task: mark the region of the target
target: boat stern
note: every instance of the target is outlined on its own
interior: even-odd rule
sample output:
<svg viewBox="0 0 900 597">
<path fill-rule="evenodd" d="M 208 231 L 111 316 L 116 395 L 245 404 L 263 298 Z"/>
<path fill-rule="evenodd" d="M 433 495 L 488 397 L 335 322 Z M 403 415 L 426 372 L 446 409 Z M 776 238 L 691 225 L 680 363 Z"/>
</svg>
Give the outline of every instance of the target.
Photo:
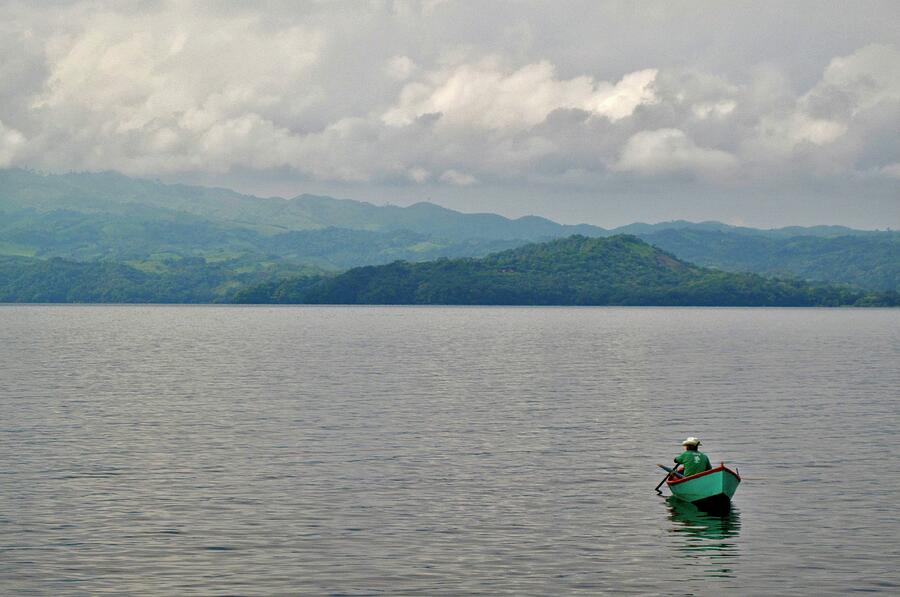
<svg viewBox="0 0 900 597">
<path fill-rule="evenodd" d="M 730 507 L 730 502 L 740 482 L 740 478 L 737 473 L 722 465 L 713 469 L 687 477 L 667 480 L 667 485 L 674 496 L 685 501 L 695 504 L 698 508 L 709 509 L 721 509 Z"/>
</svg>

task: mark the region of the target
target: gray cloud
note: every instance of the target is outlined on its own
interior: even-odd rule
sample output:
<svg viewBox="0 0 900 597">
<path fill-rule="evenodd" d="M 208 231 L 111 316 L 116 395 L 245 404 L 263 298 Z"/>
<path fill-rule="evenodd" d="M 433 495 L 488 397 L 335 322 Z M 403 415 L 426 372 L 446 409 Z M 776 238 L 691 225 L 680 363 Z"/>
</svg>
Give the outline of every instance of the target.
<svg viewBox="0 0 900 597">
<path fill-rule="evenodd" d="M 900 171 L 900 12 L 892 2 L 864 2 L 845 7 L 800 2 L 772 9 L 752 3 L 591 2 L 487 4 L 456 2 L 268 3 L 263 10 L 227 3 L 203 5 L 172 2 L 82 3 L 32 5 L 12 3 L 0 7 L 0 166 L 25 166 L 51 170 L 106 169 L 173 180 L 224 181 L 247 190 L 272 191 L 265 178 L 278 179 L 279 190 L 344 190 L 362 198 L 409 200 L 436 195 L 457 207 L 545 213 L 605 223 L 602 209 L 657 195 L 670 203 L 658 212 L 693 218 L 702 205 L 710 217 L 771 223 L 847 220 L 854 203 L 833 195 L 851 183 L 876 206 L 868 225 L 900 224 L 900 202 L 895 187 Z M 755 201 L 762 193 L 782 198 L 785 207 L 774 217 L 764 216 L 772 203 Z M 822 204 L 834 210 L 823 219 Z"/>
</svg>

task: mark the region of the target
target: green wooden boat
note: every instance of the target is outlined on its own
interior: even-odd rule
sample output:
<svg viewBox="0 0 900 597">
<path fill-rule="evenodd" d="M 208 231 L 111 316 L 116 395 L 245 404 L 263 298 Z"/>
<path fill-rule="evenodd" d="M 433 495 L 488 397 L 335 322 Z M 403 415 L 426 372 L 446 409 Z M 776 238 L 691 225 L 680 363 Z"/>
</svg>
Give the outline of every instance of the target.
<svg viewBox="0 0 900 597">
<path fill-rule="evenodd" d="M 665 483 L 674 497 L 693 504 L 702 510 L 726 510 L 730 508 L 731 499 L 736 491 L 741 479 L 737 472 L 732 470 L 722 464 L 716 468 L 687 477 L 678 477 L 671 472 Z"/>
</svg>

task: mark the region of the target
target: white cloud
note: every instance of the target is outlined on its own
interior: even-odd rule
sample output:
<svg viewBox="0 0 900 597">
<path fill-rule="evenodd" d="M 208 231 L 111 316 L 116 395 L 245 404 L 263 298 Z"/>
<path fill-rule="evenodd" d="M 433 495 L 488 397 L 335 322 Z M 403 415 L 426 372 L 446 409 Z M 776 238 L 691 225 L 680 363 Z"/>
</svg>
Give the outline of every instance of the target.
<svg viewBox="0 0 900 597">
<path fill-rule="evenodd" d="M 419 183 L 424 183 L 430 178 L 431 174 L 428 170 L 419 167 L 410 168 L 407 172 L 407 177 L 412 181 Z"/>
<path fill-rule="evenodd" d="M 2 121 L 0 121 L 0 167 L 7 167 L 13 164 L 16 157 L 19 152 L 25 145 L 25 137 L 18 131 L 14 129 L 6 127 Z"/>
<path fill-rule="evenodd" d="M 453 169 L 449 169 L 442 173 L 439 180 L 458 186 L 468 186 L 478 182 L 476 178 L 470 175 Z"/>
<path fill-rule="evenodd" d="M 871 45 L 861 48 L 849 55 L 833 58 L 822 72 L 821 79 L 804 94 L 794 99 L 786 98 L 779 104 L 764 106 L 770 109 L 758 114 L 751 134 L 746 134 L 741 143 L 744 159 L 766 169 L 770 177 L 777 171 L 814 177 L 846 175 L 853 172 L 863 175 L 872 170 L 863 161 L 896 159 L 897 144 L 883 143 L 876 151 L 874 143 L 885 136 L 898 136 L 897 123 L 900 119 L 900 50 L 893 46 Z M 865 156 L 880 151 L 889 152 L 876 158 Z"/>
<path fill-rule="evenodd" d="M 724 100 L 715 102 L 703 102 L 692 105 L 692 110 L 695 117 L 702 120 L 710 118 L 721 118 L 727 116 L 733 112 L 737 106 L 736 102 L 732 100 Z"/>
<path fill-rule="evenodd" d="M 735 157 L 724 151 L 699 147 L 682 130 L 667 128 L 650 131 L 643 131 L 635 134 L 626 143 L 622 151 L 621 157 L 615 165 L 616 170 L 648 175 L 670 174 L 685 171 L 709 177 L 714 177 L 728 173 L 737 165 Z"/>
<path fill-rule="evenodd" d="M 855 115 L 864 110 L 869 109 L 885 101 L 900 99 L 900 49 L 890 45 L 873 44 L 859 49 L 851 55 L 834 58 L 825 70 L 821 82 L 806 96 L 808 101 L 817 97 L 837 93 L 847 94 L 851 101 L 851 115 Z"/>
<path fill-rule="evenodd" d="M 496 58 L 488 58 L 476 63 L 468 63 L 428 73 L 420 79 L 404 87 L 397 103 L 383 114 L 382 119 L 387 125 L 406 126 L 425 114 L 441 114 L 440 126 L 487 129 L 523 129 L 539 124 L 552 112 L 559 109 L 580 109 L 615 121 L 631 115 L 637 106 L 655 101 L 651 87 L 657 71 L 651 69 L 630 73 L 614 84 L 584 76 L 567 79 L 557 78 L 554 65 L 546 61 L 529 64 L 514 70 L 503 69 Z"/>
<path fill-rule="evenodd" d="M 390 78 L 399 81 L 407 80 L 417 68 L 415 62 L 407 56 L 394 56 L 385 64 L 385 72 Z"/>
<path fill-rule="evenodd" d="M 135 175 L 164 176 L 252 172 L 259 179 L 273 172 L 300 182 L 402 186 L 441 185 L 461 195 L 466 187 L 498 190 L 531 184 L 594 192 L 599 183 L 621 188 L 690 179 L 715 196 L 724 185 L 792 184 L 792 188 L 823 188 L 822 181 L 850 179 L 855 172 L 885 181 L 894 176 L 900 159 L 900 52 L 895 45 L 871 44 L 872 36 L 848 38 L 833 47 L 857 47 L 856 51 L 835 50 L 826 43 L 805 48 L 802 58 L 746 32 L 759 30 L 716 17 L 713 10 L 655 7 L 661 18 L 630 20 L 619 11 L 589 2 L 563 15 L 552 4 L 274 3 L 263 9 L 237 4 L 71 2 L 45 9 L 39 4 L 0 5 L 0 116 L 0 165 L 24 165 L 51 170 L 114 169 Z M 753 21 L 783 28 L 780 41 L 797 44 L 796 26 L 816 17 L 778 10 L 776 18 Z M 717 51 L 706 52 L 710 37 L 697 34 L 718 25 L 725 25 Z M 664 35 L 681 26 L 684 35 Z"/>
<path fill-rule="evenodd" d="M 765 141 L 769 150 L 781 153 L 789 151 L 799 144 L 806 143 L 817 145 L 823 145 L 834 142 L 847 131 L 847 124 L 832 120 L 811 118 L 807 113 L 799 111 L 785 117 L 777 118 L 763 117 L 759 123 L 758 130 L 761 139 Z"/>
<path fill-rule="evenodd" d="M 81 31 L 52 35 L 46 43 L 50 71 L 42 90 L 31 99 L 30 108 L 41 122 L 49 150 L 46 158 L 60 167 L 112 168 L 144 175 L 146 166 L 160 172 L 204 167 L 218 172 L 239 163 L 260 167 L 276 166 L 279 160 L 269 154 L 267 143 L 276 148 L 295 126 L 302 125 L 305 109 L 322 100 L 310 75 L 324 40 L 323 34 L 306 26 L 290 26 L 272 31 L 256 18 L 242 16 L 203 22 L 177 10 L 148 16 L 140 21 L 111 13 L 100 13 L 89 19 Z M 51 136 L 68 136 L 63 147 L 48 143 Z M 73 144 L 89 144 L 91 151 L 73 154 Z M 83 161 L 72 165 L 73 158 Z"/>
</svg>

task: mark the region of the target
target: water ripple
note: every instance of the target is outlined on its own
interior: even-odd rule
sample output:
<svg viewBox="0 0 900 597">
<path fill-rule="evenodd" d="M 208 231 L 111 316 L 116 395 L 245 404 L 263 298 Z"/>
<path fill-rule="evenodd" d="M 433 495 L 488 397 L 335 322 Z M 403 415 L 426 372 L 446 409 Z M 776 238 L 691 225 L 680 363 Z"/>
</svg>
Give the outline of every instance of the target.
<svg viewBox="0 0 900 597">
<path fill-rule="evenodd" d="M 897 399 L 900 380 L 900 313 L 894 310 L 218 307 L 0 307 L 0 448 L 4 461 L 0 498 L 0 594 L 357 595 L 739 594 L 836 595 L 857 591 L 896 593 L 899 584 L 894 495 L 900 482 Z M 729 517 L 709 517 L 661 499 L 651 490 L 661 477 L 653 464 L 670 458 L 686 435 L 701 435 L 711 459 L 737 466 L 746 477 Z"/>
</svg>

